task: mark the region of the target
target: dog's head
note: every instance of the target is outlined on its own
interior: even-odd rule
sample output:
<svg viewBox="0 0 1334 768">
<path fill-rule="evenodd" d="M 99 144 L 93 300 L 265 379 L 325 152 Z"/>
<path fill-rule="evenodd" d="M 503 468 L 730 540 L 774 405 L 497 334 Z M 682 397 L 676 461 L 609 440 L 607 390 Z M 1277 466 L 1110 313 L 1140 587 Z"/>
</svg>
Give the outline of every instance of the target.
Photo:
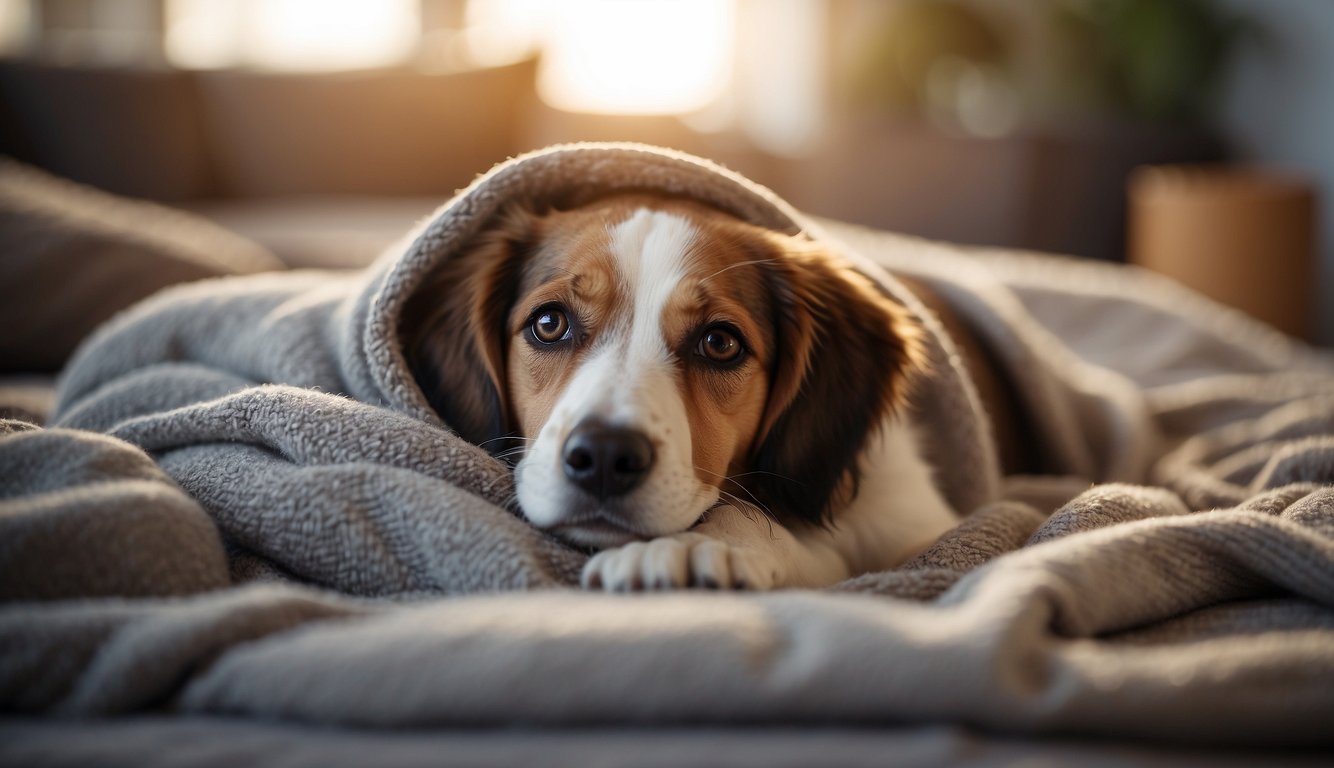
<svg viewBox="0 0 1334 768">
<path fill-rule="evenodd" d="M 687 530 L 720 499 L 815 523 L 856 484 L 858 454 L 866 439 L 901 398 L 906 377 L 917 366 L 918 329 L 907 313 L 861 274 L 844 267 L 811 241 L 770 232 L 698 204 L 648 196 L 619 196 L 567 211 L 510 210 L 468 250 L 453 260 L 416 293 L 404 314 L 406 351 L 418 381 L 437 411 L 462 437 L 498 452 L 516 439 L 518 504 L 531 523 L 580 545 L 606 547 Z"/>
</svg>

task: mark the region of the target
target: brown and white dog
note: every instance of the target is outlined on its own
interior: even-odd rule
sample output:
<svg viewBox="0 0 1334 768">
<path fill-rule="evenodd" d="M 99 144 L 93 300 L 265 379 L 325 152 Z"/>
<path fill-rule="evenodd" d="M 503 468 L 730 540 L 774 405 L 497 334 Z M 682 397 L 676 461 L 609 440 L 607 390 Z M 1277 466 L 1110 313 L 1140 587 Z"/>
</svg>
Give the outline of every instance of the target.
<svg viewBox="0 0 1334 768">
<path fill-rule="evenodd" d="M 701 204 L 651 195 L 619 195 L 568 211 L 512 209 L 467 252 L 455 258 L 415 295 L 405 314 L 406 352 L 418 381 L 441 416 L 468 440 L 514 457 L 518 504 L 531 524 L 576 545 L 599 550 L 583 570 L 584 587 L 627 591 L 694 586 L 755 589 L 823 585 L 900 563 L 958 522 L 920 453 L 914 426 L 901 409 L 907 385 L 920 368 L 920 330 L 909 314 L 865 277 L 833 260 L 819 245 L 742 222 Z M 505 453 L 506 437 L 522 445 Z"/>
</svg>

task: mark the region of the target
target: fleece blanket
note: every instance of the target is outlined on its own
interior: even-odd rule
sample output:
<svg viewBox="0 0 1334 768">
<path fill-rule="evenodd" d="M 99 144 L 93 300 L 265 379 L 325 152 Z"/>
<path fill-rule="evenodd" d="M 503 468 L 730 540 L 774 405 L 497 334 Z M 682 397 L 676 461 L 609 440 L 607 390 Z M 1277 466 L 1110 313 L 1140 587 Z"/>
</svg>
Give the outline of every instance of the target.
<svg viewBox="0 0 1334 768">
<path fill-rule="evenodd" d="M 166 711 L 360 726 L 954 722 L 1014 733 L 1072 733 L 1253 746 L 1330 745 L 1334 701 L 1334 367 L 1325 356 L 1136 270 L 1022 254 L 980 253 L 807 219 L 760 187 L 703 160 L 635 145 L 576 145 L 517 157 L 479 178 L 367 271 L 353 274 L 299 272 L 205 281 L 165 292 L 118 317 L 85 342 L 63 374 L 49 423 L 0 421 L 0 709 L 68 718 Z M 403 304 L 430 271 L 466 247 L 506 203 L 530 199 L 565 205 L 623 190 L 652 190 L 694 198 L 761 225 L 825 241 L 922 319 L 934 372 L 909 404 L 932 426 L 926 447 L 962 523 L 901 569 L 857 577 L 825 593 L 589 595 L 571 587 L 586 556 L 536 532 L 517 515 L 506 467 L 441 424 L 405 368 L 396 326 Z M 1003 478 L 974 390 L 943 328 L 892 273 L 923 279 L 980 327 L 1025 401 L 1048 476 Z"/>
</svg>

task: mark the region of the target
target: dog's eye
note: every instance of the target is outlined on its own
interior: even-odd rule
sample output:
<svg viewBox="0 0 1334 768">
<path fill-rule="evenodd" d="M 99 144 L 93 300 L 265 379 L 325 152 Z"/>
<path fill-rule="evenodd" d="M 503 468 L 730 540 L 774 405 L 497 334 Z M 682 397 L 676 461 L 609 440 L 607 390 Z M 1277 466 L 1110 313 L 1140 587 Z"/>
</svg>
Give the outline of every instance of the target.
<svg viewBox="0 0 1334 768">
<path fill-rule="evenodd" d="M 534 338 L 544 344 L 553 344 L 560 341 L 568 336 L 570 332 L 570 325 L 568 317 L 562 309 L 554 307 L 550 307 L 539 311 L 535 316 L 530 327 Z"/>
<path fill-rule="evenodd" d="M 701 355 L 710 361 L 719 364 L 728 364 L 737 361 L 744 350 L 742 343 L 735 333 L 724 327 L 715 326 L 707 329 L 700 338 L 697 353 Z"/>
</svg>

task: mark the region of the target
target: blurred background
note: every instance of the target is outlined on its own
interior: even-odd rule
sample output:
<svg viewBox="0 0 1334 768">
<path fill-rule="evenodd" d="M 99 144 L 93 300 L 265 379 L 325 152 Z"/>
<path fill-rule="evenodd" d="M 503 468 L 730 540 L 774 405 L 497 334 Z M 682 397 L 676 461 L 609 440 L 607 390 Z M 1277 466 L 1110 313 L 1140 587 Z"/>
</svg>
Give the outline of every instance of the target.
<svg viewBox="0 0 1334 768">
<path fill-rule="evenodd" d="M 581 140 L 632 140 L 670 146 L 717 160 L 766 185 L 807 212 L 930 238 L 1146 264 L 1308 340 L 1334 345 L 1334 239 L 1320 229 L 1334 211 L 1334 1 L 1314 0 L 0 0 L 0 154 L 117 194 L 153 200 L 199 213 L 270 248 L 291 266 L 359 266 L 460 187 L 501 159 L 550 143 Z"/>
</svg>

